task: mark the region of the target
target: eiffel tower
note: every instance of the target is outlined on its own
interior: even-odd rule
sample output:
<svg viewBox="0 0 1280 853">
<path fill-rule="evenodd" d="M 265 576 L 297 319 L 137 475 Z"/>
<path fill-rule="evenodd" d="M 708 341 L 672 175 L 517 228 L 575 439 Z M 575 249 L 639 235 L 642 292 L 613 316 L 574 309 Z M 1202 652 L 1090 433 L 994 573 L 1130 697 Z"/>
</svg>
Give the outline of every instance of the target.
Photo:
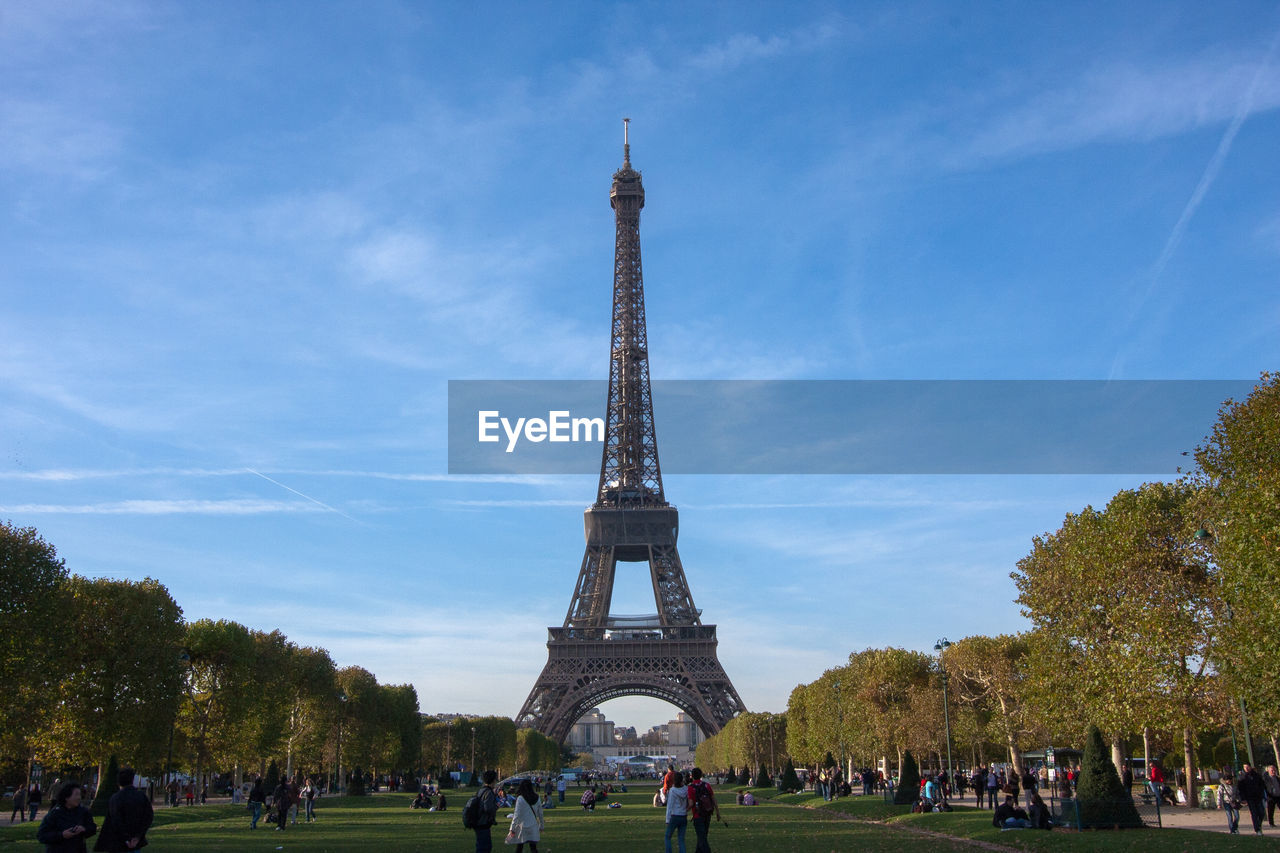
<svg viewBox="0 0 1280 853">
<path fill-rule="evenodd" d="M 659 465 L 650 386 L 639 231 L 640 212 L 645 199 L 640 173 L 630 167 L 628 119 L 624 119 L 624 163 L 614 174 L 610 196 L 616 223 L 610 370 L 603 455 L 596 502 L 584 513 L 586 548 L 576 587 L 563 626 L 549 628 L 549 659 L 516 719 L 519 725 L 534 728 L 562 743 L 574 723 L 593 707 L 613 698 L 638 695 L 662 699 L 687 713 L 704 733 L 711 736 L 745 707 L 717 658 L 716 626 L 703 624 L 693 601 L 677 549 L 678 512 L 665 498 Z M 647 562 L 658 612 L 645 616 L 613 616 L 610 610 L 616 567 L 618 562 Z"/>
</svg>

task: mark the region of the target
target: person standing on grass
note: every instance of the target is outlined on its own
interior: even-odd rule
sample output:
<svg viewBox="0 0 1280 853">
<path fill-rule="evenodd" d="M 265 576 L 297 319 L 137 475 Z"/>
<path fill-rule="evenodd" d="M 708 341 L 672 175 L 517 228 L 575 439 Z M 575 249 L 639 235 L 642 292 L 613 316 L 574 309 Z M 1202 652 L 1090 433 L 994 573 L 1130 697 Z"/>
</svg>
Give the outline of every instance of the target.
<svg viewBox="0 0 1280 853">
<path fill-rule="evenodd" d="M 258 823 L 261 817 L 263 806 L 265 802 L 265 793 L 261 776 L 255 774 L 253 785 L 248 796 L 249 807 L 251 812 L 251 830 L 255 830 Z"/>
<path fill-rule="evenodd" d="M 306 778 L 304 786 L 301 791 L 301 795 L 305 806 L 305 818 L 307 823 L 314 822 L 314 801 L 316 794 L 316 788 L 311 778 Z"/>
<path fill-rule="evenodd" d="M 540 833 L 544 827 L 543 807 L 531 780 L 527 779 L 521 780 L 517 789 L 514 813 L 509 833 L 515 837 L 516 853 L 523 853 L 524 845 L 529 844 L 531 853 L 538 853 L 537 843 L 540 839 Z"/>
<path fill-rule="evenodd" d="M 93 849 L 105 853 L 128 853 L 147 846 L 146 833 L 154 819 L 153 809 L 147 796 L 134 787 L 134 770 L 127 767 L 119 771 L 117 779 L 119 790 L 112 794 L 108 802 L 107 813 L 101 832 Z"/>
<path fill-rule="evenodd" d="M 42 789 L 38 783 L 32 783 L 27 793 L 27 806 L 29 810 L 29 820 L 33 822 L 35 821 L 42 799 Z"/>
<path fill-rule="evenodd" d="M 673 832 L 677 834 L 679 853 L 687 853 L 685 841 L 688 821 L 688 789 L 684 787 L 684 781 L 681 773 L 673 771 L 670 775 L 671 787 L 667 790 L 665 837 L 665 853 L 672 853 L 672 844 L 671 839 Z"/>
<path fill-rule="evenodd" d="M 695 831 L 697 838 L 696 853 L 711 853 L 708 840 L 709 827 L 713 818 L 720 819 L 720 814 L 713 790 L 704 780 L 701 768 L 694 767 L 691 772 L 692 780 L 688 786 L 687 793 Z"/>
<path fill-rule="evenodd" d="M 47 813 L 37 832 L 36 840 L 46 845 L 46 853 L 87 853 L 85 840 L 97 833 L 97 827 L 88 809 L 81 805 L 82 787 L 79 783 L 70 782 L 61 786 L 56 796 L 51 797 L 52 807 Z"/>
<path fill-rule="evenodd" d="M 567 785 L 567 781 L 563 775 L 559 775 L 556 785 L 557 789 L 559 801 L 562 805 L 565 801 L 565 797 Z"/>
<path fill-rule="evenodd" d="M 287 780 L 282 776 L 272 794 L 276 823 L 277 821 L 276 831 L 285 831 L 290 805 L 290 792 Z"/>
<path fill-rule="evenodd" d="M 480 818 L 474 830 L 476 837 L 475 853 L 491 853 L 492 847 L 491 828 L 496 822 L 496 816 L 498 811 L 497 796 L 493 786 L 497 779 L 497 773 L 493 770 L 486 770 L 483 775 L 483 785 L 476 795 L 480 800 Z"/>
</svg>

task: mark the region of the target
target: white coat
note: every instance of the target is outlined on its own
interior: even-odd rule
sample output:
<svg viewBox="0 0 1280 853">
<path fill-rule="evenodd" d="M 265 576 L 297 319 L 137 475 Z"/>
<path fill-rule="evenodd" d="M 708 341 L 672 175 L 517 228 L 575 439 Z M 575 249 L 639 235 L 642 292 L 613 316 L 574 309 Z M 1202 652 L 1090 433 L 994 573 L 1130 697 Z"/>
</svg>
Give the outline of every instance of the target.
<svg viewBox="0 0 1280 853">
<path fill-rule="evenodd" d="M 536 842 L 540 840 L 540 832 L 543 825 L 543 808 L 540 800 L 531 806 L 523 796 L 517 796 L 514 815 L 510 826 L 509 833 L 514 834 L 516 843 Z"/>
</svg>

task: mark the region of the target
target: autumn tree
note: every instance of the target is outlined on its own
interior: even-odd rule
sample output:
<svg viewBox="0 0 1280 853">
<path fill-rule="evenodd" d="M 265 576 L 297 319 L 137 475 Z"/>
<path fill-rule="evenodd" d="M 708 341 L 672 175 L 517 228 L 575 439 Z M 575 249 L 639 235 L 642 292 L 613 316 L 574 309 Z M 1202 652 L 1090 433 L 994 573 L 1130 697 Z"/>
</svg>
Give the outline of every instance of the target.
<svg viewBox="0 0 1280 853">
<path fill-rule="evenodd" d="M 1203 542 L 1218 570 L 1223 596 L 1232 616 L 1221 623 L 1213 657 L 1232 694 L 1246 699 L 1275 746 L 1280 721 L 1280 681 L 1274 674 L 1275 639 L 1280 633 L 1280 462 L 1280 373 L 1264 373 L 1245 401 L 1228 400 L 1220 410 L 1211 434 L 1195 452 L 1196 469 L 1190 478 L 1202 491 Z"/>
<path fill-rule="evenodd" d="M 180 655 L 185 632 L 182 613 L 163 585 L 154 580 L 130 581 L 71 577 L 66 584 L 70 626 L 62 651 L 51 723 L 42 734 L 42 753 L 64 763 L 98 767 L 100 779 L 112 754 L 135 767 L 159 767 L 182 690 Z"/>
<path fill-rule="evenodd" d="M 1042 707 L 1054 701 L 1042 692 L 1047 685 L 1070 699 L 1070 705 L 1111 734 L 1113 761 L 1120 768 L 1122 738 L 1151 724 L 1182 733 L 1190 801 L 1194 801 L 1195 730 L 1210 712 L 1212 688 L 1208 666 L 1221 603 L 1216 582 L 1194 540 L 1197 523 L 1193 507 L 1196 492 L 1185 484 L 1152 483 L 1118 493 L 1101 512 L 1090 507 L 1067 517 L 1059 532 L 1035 538 L 1032 553 L 1020 560 L 1013 576 L 1019 590 L 1018 602 L 1039 631 L 1039 641 L 1032 644 L 1031 670 L 1041 675 Z"/>
<path fill-rule="evenodd" d="M 67 569 L 53 546 L 43 539 L 34 528 L 19 528 L 0 521 L 0 683 L 5 686 L 0 692 L 0 755 L 25 762 L 31 757 L 31 739 L 44 723 L 44 717 L 55 702 L 58 680 L 31 675 L 53 671 L 52 663 L 60 651 L 55 639 L 64 633 L 66 608 L 60 606 Z"/>
<path fill-rule="evenodd" d="M 991 725 L 1007 752 L 1010 762 L 1021 775 L 1024 769 L 1020 740 L 1031 731 L 1024 701 L 1026 666 L 1029 645 L 1025 635 L 1001 635 L 994 637 L 975 635 L 953 643 L 945 652 L 950 691 L 959 705 L 990 719 Z"/>
</svg>

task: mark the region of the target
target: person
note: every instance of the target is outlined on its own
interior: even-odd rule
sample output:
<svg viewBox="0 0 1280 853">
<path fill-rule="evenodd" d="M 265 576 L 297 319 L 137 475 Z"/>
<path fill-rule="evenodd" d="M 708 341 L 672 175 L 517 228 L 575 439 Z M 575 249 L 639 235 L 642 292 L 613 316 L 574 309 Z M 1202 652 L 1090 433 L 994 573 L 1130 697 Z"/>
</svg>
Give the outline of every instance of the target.
<svg viewBox="0 0 1280 853">
<path fill-rule="evenodd" d="M 1224 769 L 1220 779 L 1217 794 L 1218 805 L 1226 812 L 1229 834 L 1238 834 L 1240 802 L 1233 775 L 1229 770 Z"/>
<path fill-rule="evenodd" d="M 987 791 L 989 808 L 996 809 L 997 805 L 996 800 L 998 791 L 1000 787 L 1000 782 L 999 775 L 995 767 L 991 767 L 988 772 L 986 780 L 986 787 Z"/>
<path fill-rule="evenodd" d="M 497 798 L 493 786 L 497 779 L 497 773 L 493 770 L 485 770 L 482 777 L 483 785 L 477 793 L 480 803 L 480 817 L 474 829 L 476 840 L 475 853 L 491 853 L 492 847 L 491 827 L 496 823 L 496 816 L 498 811 Z"/>
<path fill-rule="evenodd" d="M 51 797 L 51 806 L 37 832 L 37 841 L 46 845 L 46 853 L 87 853 L 85 839 L 97 834 L 97 827 L 88 809 L 81 805 L 83 790 L 78 782 L 69 782 L 59 787 L 57 795 Z"/>
<path fill-rule="evenodd" d="M 1052 821 L 1050 810 L 1037 791 L 1033 791 L 1030 796 L 1028 808 L 1028 818 L 1032 827 L 1047 830 L 1051 829 Z"/>
<path fill-rule="evenodd" d="M 519 783 L 516 794 L 515 809 L 508 835 L 515 837 L 516 853 L 523 853 L 524 845 L 529 844 L 531 853 L 538 853 L 537 844 L 540 839 L 540 834 L 544 826 L 543 808 L 532 782 L 527 778 Z"/>
<path fill-rule="evenodd" d="M 178 798 L 179 786 L 177 780 L 171 780 L 167 787 L 169 806 L 172 807 L 177 807 L 179 803 Z"/>
<path fill-rule="evenodd" d="M 420 790 L 416 795 L 414 799 L 411 803 L 411 809 L 417 809 L 434 810 L 432 807 L 432 801 L 429 795 Z"/>
<path fill-rule="evenodd" d="M 672 834 L 676 833 L 679 853 L 687 853 L 685 839 L 687 830 L 689 806 L 688 789 L 684 787 L 684 780 L 681 773 L 673 770 L 664 779 L 664 785 L 669 780 L 671 784 L 667 789 L 665 821 L 665 853 L 672 853 Z"/>
<path fill-rule="evenodd" d="M 289 781 L 289 819 L 290 825 L 296 826 L 299 806 L 301 799 L 301 786 L 298 781 L 299 777 L 296 776 Z"/>
<path fill-rule="evenodd" d="M 1026 828 L 1032 825 L 1028 816 L 1024 810 L 1016 806 L 1014 796 L 1006 793 L 1003 803 L 995 809 L 992 821 L 993 826 L 999 828 Z"/>
<path fill-rule="evenodd" d="M 273 791 L 273 804 L 277 825 L 275 831 L 285 831 L 291 802 L 289 787 L 286 779 L 282 777 Z"/>
<path fill-rule="evenodd" d="M 676 771 L 674 765 L 669 763 L 668 768 L 663 777 L 663 781 L 661 791 L 662 797 L 662 801 L 665 805 L 669 791 L 672 786 Z"/>
<path fill-rule="evenodd" d="M 939 787 L 931 775 L 924 783 L 921 798 L 922 811 L 931 811 L 933 804 L 940 801 Z"/>
<path fill-rule="evenodd" d="M 757 804 L 757 801 L 752 792 L 748 791 L 743 794 L 743 806 L 753 806 Z"/>
<path fill-rule="evenodd" d="M 13 798 L 13 808 L 10 818 L 12 824 L 15 814 L 19 816 L 21 822 L 26 822 L 26 791 L 24 787 L 19 786 L 15 792 Z"/>
<path fill-rule="evenodd" d="M 1277 774 L 1277 765 L 1269 765 L 1263 779 L 1267 797 L 1267 814 L 1269 826 L 1275 827 L 1274 815 L 1277 802 L 1280 802 L 1280 778 Z"/>
<path fill-rule="evenodd" d="M 589 787 L 582 795 L 579 802 L 585 811 L 594 811 L 596 799 L 594 787 Z"/>
<path fill-rule="evenodd" d="M 557 780 L 556 784 L 557 788 L 559 802 L 563 804 L 565 801 L 565 797 L 567 782 L 564 776 L 560 775 Z"/>
<path fill-rule="evenodd" d="M 314 802 L 317 791 L 312 779 L 308 777 L 305 781 L 305 784 L 300 793 L 304 804 L 305 812 L 306 823 L 315 822 L 314 811 Z"/>
<path fill-rule="evenodd" d="M 154 819 L 153 809 L 146 795 L 134 787 L 134 770 L 128 766 L 119 771 L 117 781 L 119 788 L 109 799 L 102 830 L 93 849 L 107 853 L 127 853 L 147 846 L 146 833 Z"/>
<path fill-rule="evenodd" d="M 26 800 L 29 811 L 29 820 L 35 821 L 42 799 L 42 791 L 41 786 L 37 783 L 32 783 L 27 792 Z"/>
<path fill-rule="evenodd" d="M 1242 765 L 1242 772 L 1237 782 L 1237 790 L 1238 796 L 1248 806 L 1255 835 L 1263 835 L 1261 827 L 1264 811 L 1263 803 L 1266 792 L 1265 784 L 1260 774 L 1250 764 L 1246 763 Z"/>
<path fill-rule="evenodd" d="M 262 780 L 259 775 L 255 775 L 252 787 L 248 795 L 249 807 L 251 814 L 251 830 L 255 829 L 261 817 L 262 811 L 265 801 L 265 793 Z"/>
<path fill-rule="evenodd" d="M 445 793 L 443 789 L 440 789 L 438 796 L 439 798 L 434 810 L 439 811 L 445 811 L 447 805 Z"/>
<path fill-rule="evenodd" d="M 692 780 L 688 787 L 688 796 L 697 842 L 695 853 L 711 853 L 708 840 L 709 827 L 712 819 L 721 819 L 713 788 L 703 780 L 703 771 L 698 767 L 694 767 L 691 771 Z"/>
</svg>

